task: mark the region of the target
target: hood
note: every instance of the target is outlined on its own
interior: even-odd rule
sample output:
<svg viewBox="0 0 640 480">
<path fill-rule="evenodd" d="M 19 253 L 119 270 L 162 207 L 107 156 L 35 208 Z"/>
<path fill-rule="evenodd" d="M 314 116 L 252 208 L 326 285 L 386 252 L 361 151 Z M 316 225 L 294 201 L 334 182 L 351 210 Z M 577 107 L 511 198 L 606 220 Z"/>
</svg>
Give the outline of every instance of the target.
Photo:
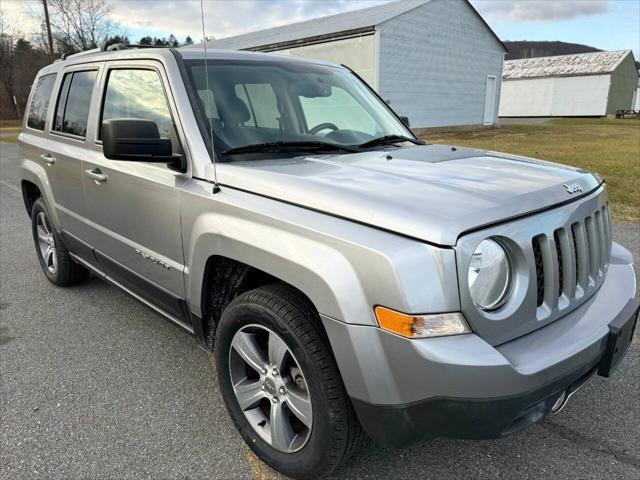
<svg viewBox="0 0 640 480">
<path fill-rule="evenodd" d="M 423 145 L 391 150 L 339 155 L 308 156 L 284 159 L 237 162 L 218 165 L 218 179 L 222 184 L 310 208 L 439 245 L 453 246 L 463 232 L 573 200 L 598 187 L 603 182 L 599 176 L 585 171 L 538 160 L 481 150 L 440 145 Z M 580 187 L 572 194 L 562 184 Z"/>
</svg>

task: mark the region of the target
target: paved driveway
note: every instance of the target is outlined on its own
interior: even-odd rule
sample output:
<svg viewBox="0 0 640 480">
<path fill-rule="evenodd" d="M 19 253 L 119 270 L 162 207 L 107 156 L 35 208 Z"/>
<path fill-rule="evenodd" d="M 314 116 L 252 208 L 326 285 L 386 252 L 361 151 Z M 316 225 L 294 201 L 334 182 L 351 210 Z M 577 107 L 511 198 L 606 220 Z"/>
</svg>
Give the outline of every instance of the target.
<svg viewBox="0 0 640 480">
<path fill-rule="evenodd" d="M 250 456 L 225 412 L 207 353 L 197 347 L 193 339 L 113 287 L 93 278 L 81 286 L 62 290 L 51 285 L 40 272 L 30 234 L 29 224 L 18 188 L 16 145 L 0 142 L 0 479 L 163 478 L 190 479 L 232 479 L 271 478 L 275 475 Z M 512 478 L 640 478 L 640 344 L 637 337 L 626 359 L 612 380 L 594 379 L 559 415 L 521 433 L 502 440 L 469 442 L 440 439 L 403 450 L 384 448 L 370 442 L 348 467 L 336 473 L 336 478 L 406 479 Z M 615 238 L 634 250 L 637 259 L 640 248 L 638 225 L 615 227 Z"/>
</svg>

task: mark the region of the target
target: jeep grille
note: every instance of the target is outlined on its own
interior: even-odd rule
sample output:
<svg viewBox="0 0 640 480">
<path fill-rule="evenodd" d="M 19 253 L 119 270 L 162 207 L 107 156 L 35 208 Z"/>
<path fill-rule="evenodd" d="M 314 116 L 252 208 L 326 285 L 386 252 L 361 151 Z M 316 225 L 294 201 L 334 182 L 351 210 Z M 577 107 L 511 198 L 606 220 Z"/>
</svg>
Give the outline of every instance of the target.
<svg viewBox="0 0 640 480">
<path fill-rule="evenodd" d="M 568 301 L 582 297 L 596 287 L 607 270 L 612 243 L 611 230 L 611 216 L 609 203 L 579 222 L 575 222 L 568 228 L 559 228 L 553 232 L 554 249 L 551 245 L 551 238 L 546 234 L 537 235 L 532 239 L 535 262 L 537 295 L 537 307 L 556 305 L 563 298 Z"/>
</svg>

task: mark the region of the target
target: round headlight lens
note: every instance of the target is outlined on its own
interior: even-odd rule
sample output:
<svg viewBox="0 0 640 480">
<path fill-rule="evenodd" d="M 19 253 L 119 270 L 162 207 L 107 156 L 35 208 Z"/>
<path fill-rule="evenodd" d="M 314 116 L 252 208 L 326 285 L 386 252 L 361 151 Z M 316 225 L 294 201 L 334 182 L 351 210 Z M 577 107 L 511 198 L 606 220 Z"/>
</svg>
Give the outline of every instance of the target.
<svg viewBox="0 0 640 480">
<path fill-rule="evenodd" d="M 485 310 L 493 310 L 503 305 L 507 298 L 509 292 L 511 279 L 511 269 L 506 251 L 497 241 L 487 239 L 481 242 L 473 253 L 468 270 L 468 284 L 472 299 L 479 307 Z"/>
</svg>

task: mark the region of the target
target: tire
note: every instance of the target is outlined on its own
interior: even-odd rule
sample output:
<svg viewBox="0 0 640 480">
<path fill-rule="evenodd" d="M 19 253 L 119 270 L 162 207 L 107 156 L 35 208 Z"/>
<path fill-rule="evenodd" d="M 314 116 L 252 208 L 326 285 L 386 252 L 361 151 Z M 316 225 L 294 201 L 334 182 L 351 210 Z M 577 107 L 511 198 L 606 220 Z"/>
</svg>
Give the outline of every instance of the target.
<svg viewBox="0 0 640 480">
<path fill-rule="evenodd" d="M 307 298 L 294 289 L 282 284 L 273 284 L 244 293 L 232 301 L 224 311 L 217 329 L 214 352 L 220 389 L 227 408 L 243 439 L 259 458 L 276 470 L 292 478 L 308 478 L 326 475 L 355 454 L 363 440 L 364 435 L 344 387 L 317 312 Z M 245 340 L 258 348 L 263 363 L 280 364 L 280 376 L 252 368 L 237 351 Z M 257 403 L 244 411 L 234 390 L 234 383 L 239 390 L 245 385 L 256 392 Z M 276 429 L 285 433 L 271 435 L 271 424 L 279 424 L 273 420 L 274 405 L 281 408 L 287 422 L 284 428 Z M 270 361 L 280 355 L 270 353 L 271 345 L 282 345 L 277 340 L 282 341 L 287 350 L 281 363 Z M 295 415 L 291 406 L 311 404 L 311 415 Z M 277 404 L 271 394 L 271 379 L 282 387 L 273 386 L 282 394 Z M 263 386 L 261 399 L 254 382 Z M 289 451 L 282 451 L 282 445 L 289 445 Z M 306 419 L 310 427 L 305 426 L 300 418 Z M 282 352 L 281 348 L 272 347 L 274 352 Z M 306 403 L 299 403 L 303 396 Z M 298 412 L 308 411 L 299 407 Z M 287 440 L 278 442 L 278 437 Z"/>
<path fill-rule="evenodd" d="M 71 258 L 64 244 L 61 236 L 56 230 L 52 222 L 47 206 L 42 198 L 38 198 L 34 203 L 31 210 L 32 232 L 37 255 L 41 267 L 48 280 L 55 285 L 64 287 L 80 283 L 88 278 L 89 272 L 86 268 L 74 262 Z"/>
</svg>

